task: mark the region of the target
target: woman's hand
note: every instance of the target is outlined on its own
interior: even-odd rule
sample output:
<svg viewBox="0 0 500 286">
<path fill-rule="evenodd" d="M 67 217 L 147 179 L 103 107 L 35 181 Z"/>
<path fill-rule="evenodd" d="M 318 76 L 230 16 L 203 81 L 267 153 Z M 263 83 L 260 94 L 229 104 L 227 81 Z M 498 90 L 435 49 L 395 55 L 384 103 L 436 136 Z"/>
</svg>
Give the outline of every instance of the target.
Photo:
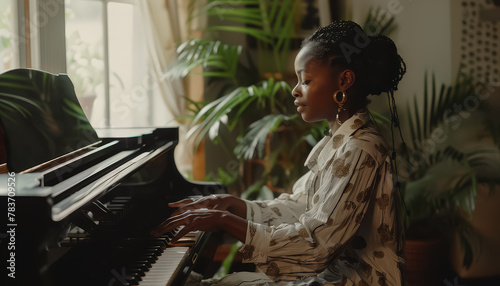
<svg viewBox="0 0 500 286">
<path fill-rule="evenodd" d="M 178 228 L 184 225 L 184 228 L 178 232 L 172 240 L 173 243 L 189 232 L 198 230 L 205 231 L 216 231 L 220 229 L 219 223 L 221 219 L 223 211 L 215 210 L 199 210 L 187 210 L 177 215 L 173 215 L 160 224 L 156 229 L 151 232 L 152 236 L 158 237 L 165 233 L 169 232 Z"/>
<path fill-rule="evenodd" d="M 204 209 L 202 208 L 225 211 L 226 210 L 242 218 L 246 218 L 246 205 L 243 200 L 228 194 L 220 194 L 216 195 L 212 194 L 213 195 L 206 196 L 196 200 L 190 199 L 184 199 L 180 201 L 169 203 L 169 206 L 173 207 L 177 207 L 179 208 L 172 213 L 171 217 L 176 216 L 187 211 L 191 210 Z"/>
<path fill-rule="evenodd" d="M 169 232 L 182 226 L 185 226 L 172 238 L 172 243 L 175 242 L 189 232 L 198 230 L 203 231 L 214 231 L 223 230 L 231 234 L 244 243 L 246 236 L 247 221 L 226 211 L 201 209 L 195 209 L 193 210 L 187 210 L 177 215 L 173 215 L 167 219 L 151 232 L 153 236 L 158 237 L 167 232 Z"/>
</svg>

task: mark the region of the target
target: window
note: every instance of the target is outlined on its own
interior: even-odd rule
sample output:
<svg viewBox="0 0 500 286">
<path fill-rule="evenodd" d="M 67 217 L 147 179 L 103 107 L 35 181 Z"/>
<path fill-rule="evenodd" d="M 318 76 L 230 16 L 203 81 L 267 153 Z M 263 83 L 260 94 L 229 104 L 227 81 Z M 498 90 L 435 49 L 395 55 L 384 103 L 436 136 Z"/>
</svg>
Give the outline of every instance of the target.
<svg viewBox="0 0 500 286">
<path fill-rule="evenodd" d="M 74 85 L 77 96 L 87 116 L 94 127 L 136 127 L 173 125 L 173 117 L 168 110 L 157 86 L 150 75 L 150 65 L 139 6 L 141 0 L 1 0 L 0 4 L 0 73 L 15 67 L 26 67 L 44 70 L 54 73 L 67 73 Z M 30 19 L 24 22 L 25 17 Z"/>
<path fill-rule="evenodd" d="M 9 1 L 0 1 L 0 73 L 10 69 L 15 68 L 19 66 L 18 59 L 18 40 L 15 35 L 17 35 L 16 23 L 16 19 L 15 14 L 17 11 L 14 1 L 7 0 Z"/>
<path fill-rule="evenodd" d="M 151 126 L 159 123 L 161 117 L 154 118 L 156 114 L 161 114 L 163 110 L 154 107 L 160 107 L 164 105 L 153 86 L 149 72 L 147 49 L 143 35 L 137 0 L 66 0 L 66 25 L 66 54 L 67 72 L 74 83 L 77 94 L 84 110 L 94 126 L 132 127 L 137 126 Z"/>
</svg>

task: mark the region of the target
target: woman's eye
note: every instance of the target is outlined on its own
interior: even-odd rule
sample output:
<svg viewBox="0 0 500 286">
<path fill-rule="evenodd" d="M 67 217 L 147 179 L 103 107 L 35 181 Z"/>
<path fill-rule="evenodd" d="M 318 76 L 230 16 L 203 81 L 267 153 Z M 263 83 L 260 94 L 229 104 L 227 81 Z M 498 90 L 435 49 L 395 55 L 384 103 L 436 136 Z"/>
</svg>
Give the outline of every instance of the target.
<svg viewBox="0 0 500 286">
<path fill-rule="evenodd" d="M 307 80 L 305 81 L 301 84 L 306 85 L 310 83 L 310 80 Z"/>
</svg>

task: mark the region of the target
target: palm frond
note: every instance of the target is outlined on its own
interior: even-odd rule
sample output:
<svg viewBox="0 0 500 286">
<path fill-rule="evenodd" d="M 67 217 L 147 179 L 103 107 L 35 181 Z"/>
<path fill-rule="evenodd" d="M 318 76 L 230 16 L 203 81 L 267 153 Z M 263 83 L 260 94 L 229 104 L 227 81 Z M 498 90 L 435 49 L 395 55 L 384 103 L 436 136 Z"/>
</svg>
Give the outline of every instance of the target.
<svg viewBox="0 0 500 286">
<path fill-rule="evenodd" d="M 194 148 L 196 149 L 204 136 L 210 131 L 211 139 L 215 139 L 218 135 L 217 131 L 220 126 L 220 121 L 228 117 L 226 116 L 231 110 L 242 102 L 249 98 L 248 93 L 242 88 L 237 88 L 232 92 L 213 101 L 201 109 L 194 119 L 193 121 L 196 125 L 190 128 L 185 137 L 189 140 L 195 139 Z"/>
<path fill-rule="evenodd" d="M 500 183 L 500 152 L 497 146 L 496 146 L 491 143 L 478 143 L 467 146 L 464 151 L 465 157 L 469 165 L 474 171 L 476 175 L 478 183 Z"/>
<path fill-rule="evenodd" d="M 260 85 L 252 85 L 248 87 L 240 87 L 225 95 L 211 102 L 203 107 L 196 116 L 193 121 L 194 125 L 188 132 L 186 137 L 191 140 L 195 139 L 194 147 L 196 148 L 201 140 L 205 135 L 209 134 L 212 141 L 219 136 L 219 128 L 223 125 L 228 126 L 230 130 L 234 128 L 242 115 L 253 103 L 263 108 L 267 105 L 272 105 L 272 103 L 279 92 L 289 92 L 290 87 L 286 82 L 280 81 L 276 81 L 272 78 L 268 80 L 261 82 Z M 228 118 L 231 112 L 232 116 L 230 125 Z M 271 112 L 274 109 L 270 108 Z"/>
<path fill-rule="evenodd" d="M 290 119 L 290 117 L 286 115 L 278 114 L 270 114 L 261 119 L 256 121 L 250 125 L 249 130 L 243 137 L 238 140 L 238 144 L 235 149 L 235 153 L 239 159 L 244 159 L 246 160 L 254 158 L 256 152 L 259 158 L 264 158 L 264 153 L 265 145 L 267 138 L 270 133 L 275 131 L 282 122 Z"/>
<path fill-rule="evenodd" d="M 265 42 L 271 44 L 272 42 L 267 33 L 261 29 L 259 28 L 244 27 L 234 26 L 210 26 L 207 30 L 214 31 L 225 31 L 241 33 L 249 35 Z"/>
<path fill-rule="evenodd" d="M 422 133 L 420 116 L 417 99 L 418 98 L 414 97 L 414 112 L 416 127 L 416 137 L 414 142 L 417 143 L 417 142 L 420 143 L 422 142 Z M 427 116 L 427 114 L 422 115 L 425 116 Z"/>
<path fill-rule="evenodd" d="M 242 50 L 242 46 L 233 46 L 225 44 L 219 41 L 207 41 L 198 39 L 194 39 L 184 43 L 177 50 L 178 54 L 178 58 L 174 66 L 170 68 L 164 77 L 176 78 L 180 78 L 184 77 L 195 68 L 202 65 L 205 68 L 210 67 L 216 69 L 216 71 L 203 72 L 202 74 L 206 76 L 211 76 L 224 78 L 228 78 L 236 82 L 235 76 L 237 69 L 239 60 Z"/>
<path fill-rule="evenodd" d="M 419 98 L 416 94 L 413 99 L 413 103 L 407 103 L 407 110 L 408 122 L 412 141 L 412 145 L 415 150 L 421 150 L 422 143 L 431 138 L 434 130 L 438 127 L 444 127 L 445 124 L 450 124 L 452 117 L 457 115 L 454 109 L 454 105 L 463 103 L 466 97 L 474 94 L 473 85 L 470 78 L 464 76 L 460 77 L 460 81 L 448 86 L 444 84 L 441 84 L 438 92 L 435 76 L 433 73 L 430 77 L 426 72 L 424 78 L 424 88 L 422 98 L 422 105 L 418 101 Z M 430 78 L 432 84 L 427 84 Z"/>
</svg>

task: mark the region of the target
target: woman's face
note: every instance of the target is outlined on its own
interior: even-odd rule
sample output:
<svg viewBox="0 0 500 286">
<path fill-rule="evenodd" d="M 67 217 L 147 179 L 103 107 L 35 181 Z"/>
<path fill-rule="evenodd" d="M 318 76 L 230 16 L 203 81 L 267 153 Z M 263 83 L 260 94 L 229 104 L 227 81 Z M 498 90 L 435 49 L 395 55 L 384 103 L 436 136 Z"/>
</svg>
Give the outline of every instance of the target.
<svg viewBox="0 0 500 286">
<path fill-rule="evenodd" d="M 309 122 L 315 122 L 326 119 L 329 122 L 335 122 L 338 106 L 333 99 L 334 93 L 339 90 L 339 76 L 340 72 L 332 68 L 320 60 L 316 59 L 312 56 L 310 44 L 308 44 L 301 49 L 296 58 L 294 64 L 298 82 L 292 91 L 292 94 L 295 98 L 295 104 L 304 121 Z"/>
</svg>

